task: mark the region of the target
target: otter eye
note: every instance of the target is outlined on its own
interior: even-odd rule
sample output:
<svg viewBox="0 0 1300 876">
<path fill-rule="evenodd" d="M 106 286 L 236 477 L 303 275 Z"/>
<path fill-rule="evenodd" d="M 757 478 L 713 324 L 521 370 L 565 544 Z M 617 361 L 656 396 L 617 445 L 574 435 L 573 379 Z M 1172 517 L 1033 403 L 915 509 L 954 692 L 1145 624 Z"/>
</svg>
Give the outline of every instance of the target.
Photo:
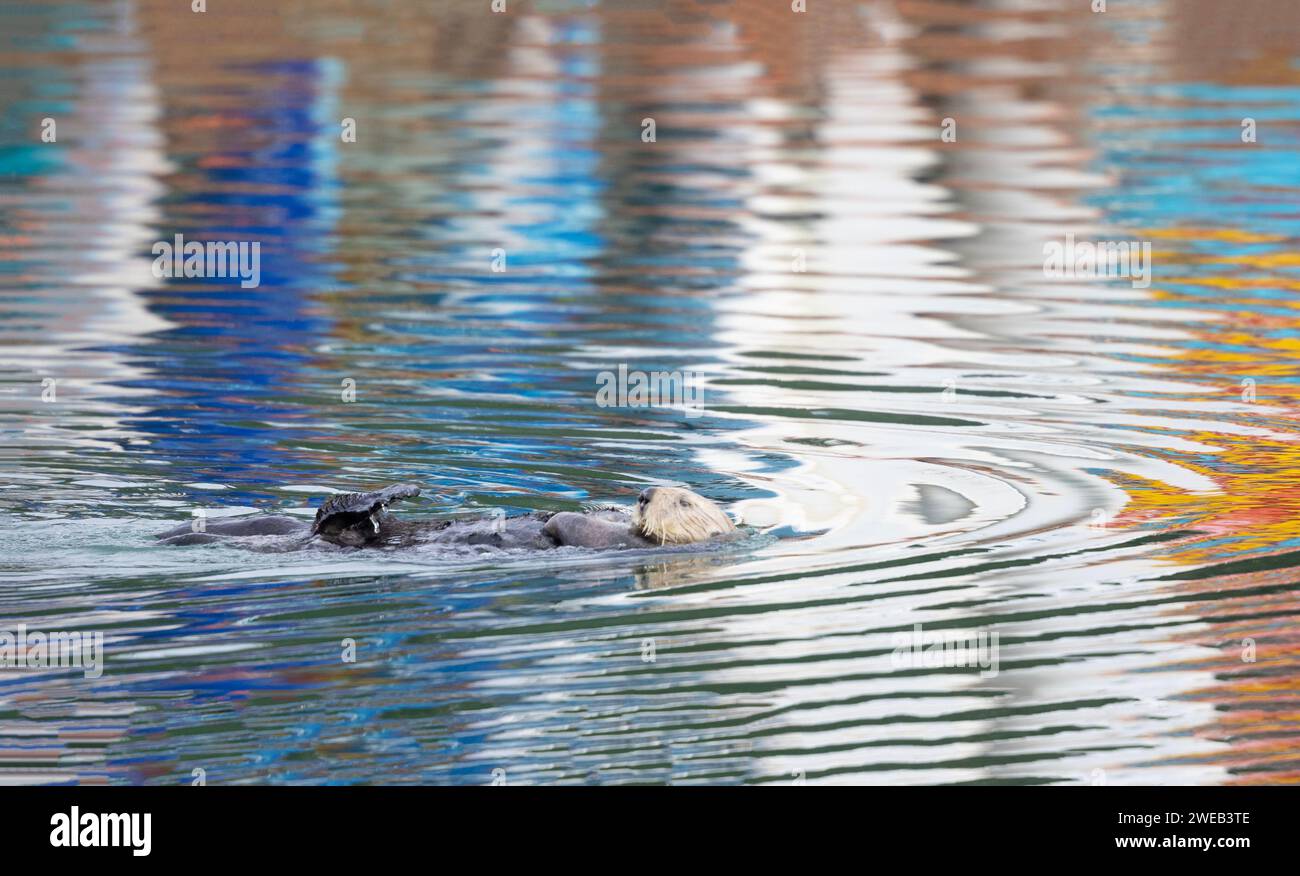
<svg viewBox="0 0 1300 876">
<path fill-rule="evenodd" d="M 690 505 L 689 501 L 684 498 L 679 500 L 679 504 L 683 507 L 689 507 Z"/>
</svg>

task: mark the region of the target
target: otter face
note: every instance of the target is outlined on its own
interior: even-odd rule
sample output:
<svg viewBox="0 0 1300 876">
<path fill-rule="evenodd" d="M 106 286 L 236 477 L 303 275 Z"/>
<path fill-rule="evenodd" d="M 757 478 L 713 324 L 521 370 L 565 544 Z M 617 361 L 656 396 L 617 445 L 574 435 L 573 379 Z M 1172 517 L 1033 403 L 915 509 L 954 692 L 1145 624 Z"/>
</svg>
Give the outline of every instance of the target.
<svg viewBox="0 0 1300 876">
<path fill-rule="evenodd" d="M 633 516 L 633 526 L 643 537 L 662 544 L 690 544 L 735 531 L 735 526 L 727 515 L 712 501 L 687 489 L 671 487 L 655 487 L 644 490 L 640 495 Z"/>
</svg>

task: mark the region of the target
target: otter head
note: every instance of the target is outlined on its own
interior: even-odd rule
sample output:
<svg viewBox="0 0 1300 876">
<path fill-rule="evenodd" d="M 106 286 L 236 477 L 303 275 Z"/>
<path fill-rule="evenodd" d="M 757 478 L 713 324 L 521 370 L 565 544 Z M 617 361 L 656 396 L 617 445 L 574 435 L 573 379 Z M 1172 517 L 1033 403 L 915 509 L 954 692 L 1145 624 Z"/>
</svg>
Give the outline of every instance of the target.
<svg viewBox="0 0 1300 876">
<path fill-rule="evenodd" d="M 633 516 L 633 527 L 641 536 L 661 544 L 690 544 L 735 531 L 735 526 L 727 515 L 712 501 L 687 489 L 671 487 L 655 487 L 644 490 L 640 495 Z"/>
</svg>

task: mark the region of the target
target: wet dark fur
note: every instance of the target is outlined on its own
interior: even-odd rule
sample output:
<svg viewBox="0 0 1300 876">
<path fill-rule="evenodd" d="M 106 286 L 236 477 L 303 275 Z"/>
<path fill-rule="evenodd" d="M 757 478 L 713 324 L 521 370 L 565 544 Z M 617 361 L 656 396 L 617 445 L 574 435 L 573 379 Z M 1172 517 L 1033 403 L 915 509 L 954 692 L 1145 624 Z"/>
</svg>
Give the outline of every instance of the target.
<svg viewBox="0 0 1300 876">
<path fill-rule="evenodd" d="M 374 493 L 354 493 L 333 495 L 322 504 L 312 524 L 281 514 L 207 523 L 200 532 L 191 524 L 181 525 L 156 536 L 166 545 L 187 545 L 213 543 L 234 539 L 258 539 L 244 544 L 259 550 L 282 551 L 299 549 L 319 540 L 344 547 L 402 547 L 427 544 L 475 546 L 506 550 L 547 550 L 565 545 L 598 549 L 622 547 L 656 547 L 660 545 L 635 532 L 630 515 L 613 508 L 586 512 L 537 512 L 509 517 L 481 517 L 469 520 L 422 522 L 405 522 L 388 513 L 387 503 L 419 494 L 419 488 L 401 484 Z"/>
</svg>

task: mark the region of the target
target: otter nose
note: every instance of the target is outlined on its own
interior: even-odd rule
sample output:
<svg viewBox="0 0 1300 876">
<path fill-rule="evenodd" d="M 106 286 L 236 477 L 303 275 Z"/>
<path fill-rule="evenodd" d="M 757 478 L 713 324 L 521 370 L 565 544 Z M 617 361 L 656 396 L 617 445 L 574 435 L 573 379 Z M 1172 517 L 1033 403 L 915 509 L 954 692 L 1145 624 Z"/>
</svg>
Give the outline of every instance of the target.
<svg viewBox="0 0 1300 876">
<path fill-rule="evenodd" d="M 638 501 L 639 503 L 644 504 L 650 502 L 653 498 L 656 488 L 647 488 L 640 493 Z"/>
</svg>

